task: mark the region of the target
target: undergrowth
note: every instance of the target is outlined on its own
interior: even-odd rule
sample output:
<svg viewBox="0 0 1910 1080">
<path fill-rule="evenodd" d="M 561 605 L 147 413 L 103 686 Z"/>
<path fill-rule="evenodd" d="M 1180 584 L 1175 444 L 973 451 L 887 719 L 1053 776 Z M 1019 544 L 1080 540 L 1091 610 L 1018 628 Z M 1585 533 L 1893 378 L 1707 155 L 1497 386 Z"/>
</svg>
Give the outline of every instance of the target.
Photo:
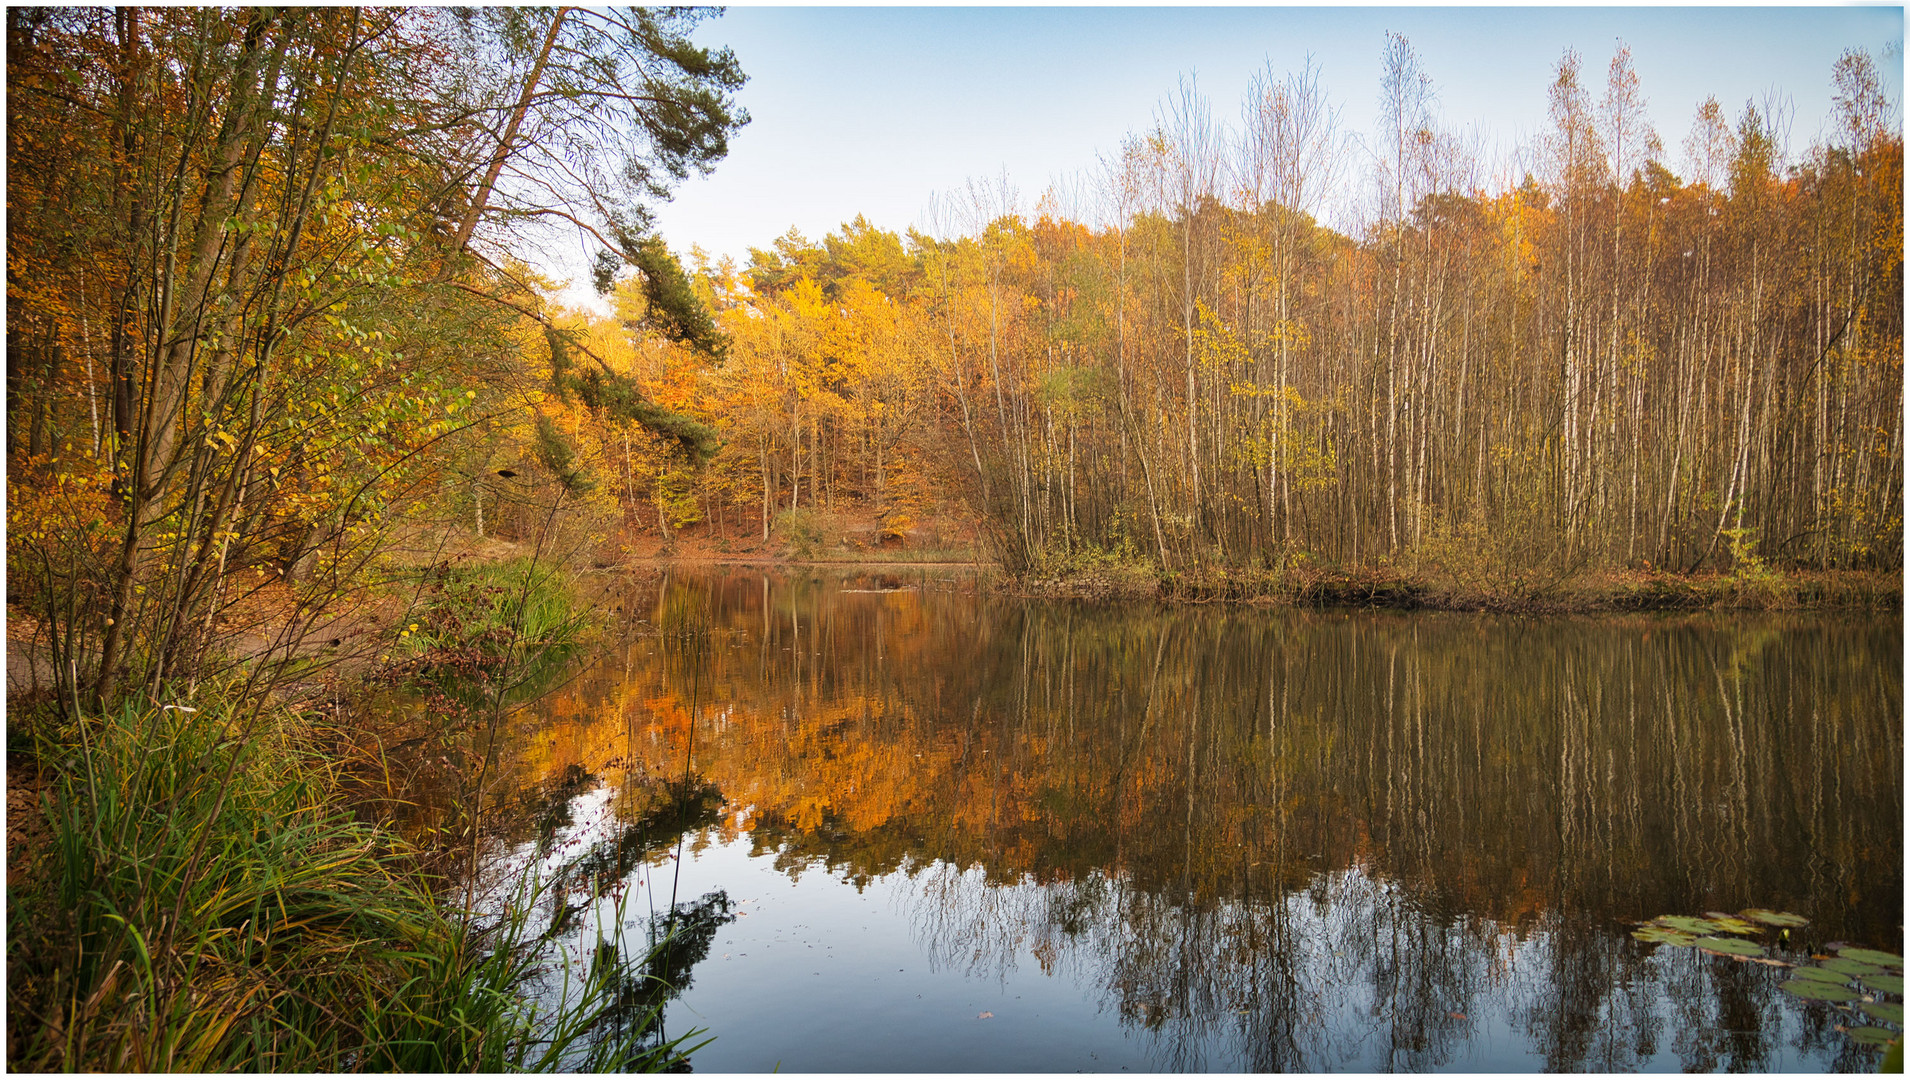
<svg viewBox="0 0 1910 1080">
<path fill-rule="evenodd" d="M 313 750 L 301 720 L 209 701 L 202 686 L 199 709 L 143 701 L 43 736 L 40 757 L 54 772 L 42 801 L 53 831 L 39 892 L 9 888 L 10 1068 L 29 1070 L 148 1071 L 563 1071 L 669 1067 L 687 1052 L 680 1040 L 645 1048 L 626 1024 L 609 1024 L 639 963 L 598 964 L 540 1015 L 520 992 L 542 943 L 526 922 L 542 887 L 528 883 L 501 916 L 485 920 L 446 908 L 417 874 L 403 841 L 336 808 L 328 766 Z"/>
</svg>

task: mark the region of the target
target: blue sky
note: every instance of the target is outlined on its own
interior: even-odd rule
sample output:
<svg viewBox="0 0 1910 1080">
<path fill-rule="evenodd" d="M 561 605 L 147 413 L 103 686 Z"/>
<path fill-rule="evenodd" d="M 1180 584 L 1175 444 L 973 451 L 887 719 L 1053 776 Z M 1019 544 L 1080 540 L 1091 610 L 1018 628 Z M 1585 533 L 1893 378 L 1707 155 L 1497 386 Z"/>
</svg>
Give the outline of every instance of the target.
<svg viewBox="0 0 1910 1080">
<path fill-rule="evenodd" d="M 1128 133 L 1144 131 L 1182 75 L 1194 75 L 1219 120 L 1234 122 L 1251 75 L 1270 62 L 1277 75 L 1299 69 L 1310 53 L 1347 130 L 1374 130 L 1385 31 L 1405 34 L 1433 80 L 1438 116 L 1451 129 L 1472 126 L 1502 149 L 1529 140 L 1546 126 L 1546 89 L 1564 48 L 1580 52 L 1584 80 L 1596 97 L 1618 41 L 1629 43 L 1651 115 L 1675 172 L 1694 110 L 1705 95 L 1717 95 L 1733 122 L 1749 99 L 1789 98 L 1792 152 L 1801 153 L 1824 128 L 1831 109 L 1830 66 L 1846 47 L 1866 48 L 1878 63 L 1894 101 L 1902 102 L 1902 6 L 1505 8 L 1089 7 L 733 7 L 698 30 L 699 42 L 732 46 L 751 81 L 740 97 L 753 116 L 711 178 L 691 178 L 658 214 L 660 230 L 674 248 L 742 258 L 794 225 L 814 240 L 861 212 L 890 230 L 924 225 L 931 195 L 1006 172 L 1029 207 L 1053 181 L 1089 170 Z"/>
</svg>

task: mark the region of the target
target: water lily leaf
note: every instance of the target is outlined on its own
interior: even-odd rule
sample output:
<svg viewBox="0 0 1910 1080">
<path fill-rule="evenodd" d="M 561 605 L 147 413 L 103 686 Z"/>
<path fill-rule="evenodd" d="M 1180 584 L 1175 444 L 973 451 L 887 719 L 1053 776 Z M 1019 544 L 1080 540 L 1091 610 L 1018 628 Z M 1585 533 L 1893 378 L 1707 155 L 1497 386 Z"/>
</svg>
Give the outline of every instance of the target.
<svg viewBox="0 0 1910 1080">
<path fill-rule="evenodd" d="M 1853 1041 L 1863 1045 L 1883 1045 L 1896 1038 L 1896 1034 L 1887 1029 L 1870 1026 L 1849 1029 L 1846 1033 Z"/>
<path fill-rule="evenodd" d="M 1861 980 L 1866 987 L 1879 991 L 1903 996 L 1903 977 L 1894 975 L 1878 974 L 1861 976 Z"/>
<path fill-rule="evenodd" d="M 1863 1012 L 1878 1019 L 1902 1025 L 1904 1021 L 1903 1005 L 1896 1003 L 1866 1002 L 1858 1006 Z"/>
<path fill-rule="evenodd" d="M 1728 915 L 1720 915 L 1716 913 L 1707 913 L 1722 932 L 1734 934 L 1753 934 L 1761 932 L 1762 928 L 1750 922 Z"/>
<path fill-rule="evenodd" d="M 1860 976 L 1881 973 L 1878 968 L 1849 957 L 1840 957 L 1820 960 L 1819 965 L 1832 971 L 1842 973 L 1848 976 Z"/>
<path fill-rule="evenodd" d="M 1812 979 L 1800 979 L 1781 983 L 1779 988 L 1804 999 L 1844 1002 L 1857 1000 L 1860 996 L 1855 990 L 1845 986 L 1827 983 Z"/>
<path fill-rule="evenodd" d="M 1849 977 L 1839 972 L 1832 971 L 1825 968 L 1813 966 L 1798 966 L 1792 973 L 1794 977 L 1814 980 L 1841 985 L 1847 981 Z"/>
<path fill-rule="evenodd" d="M 1653 920 L 1654 924 L 1692 934 L 1713 934 L 1722 930 L 1716 923 L 1706 919 L 1690 916 L 1665 915 Z"/>
<path fill-rule="evenodd" d="M 1649 943 L 1659 943 L 1682 947 L 1693 945 L 1695 935 L 1656 925 L 1648 925 L 1631 933 L 1634 938 Z"/>
<path fill-rule="evenodd" d="M 1748 909 L 1740 913 L 1743 918 L 1770 926 L 1790 928 L 1807 925 L 1809 920 L 1802 916 L 1786 912 L 1775 912 L 1765 909 Z"/>
<path fill-rule="evenodd" d="M 1839 950 L 1840 956 L 1846 959 L 1901 970 L 1904 966 L 1904 960 L 1900 955 L 1864 948 L 1844 948 Z"/>
<path fill-rule="evenodd" d="M 1764 948 L 1755 943 L 1736 938 L 1704 937 L 1693 942 L 1696 946 L 1707 951 L 1736 956 L 1758 956 L 1763 954 Z"/>
</svg>

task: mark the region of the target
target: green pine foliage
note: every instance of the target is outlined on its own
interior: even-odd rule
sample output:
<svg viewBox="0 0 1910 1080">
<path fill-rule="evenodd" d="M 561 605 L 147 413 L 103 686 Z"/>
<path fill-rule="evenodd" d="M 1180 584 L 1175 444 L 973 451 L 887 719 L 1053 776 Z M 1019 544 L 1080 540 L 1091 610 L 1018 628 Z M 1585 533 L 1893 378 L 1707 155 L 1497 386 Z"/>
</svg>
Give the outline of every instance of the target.
<svg viewBox="0 0 1910 1080">
<path fill-rule="evenodd" d="M 647 320 L 652 328 L 670 340 L 686 345 L 718 361 L 726 354 L 728 343 L 677 260 L 660 238 L 652 236 L 640 241 L 628 255 L 641 273 L 643 292 L 648 304 Z"/>
</svg>

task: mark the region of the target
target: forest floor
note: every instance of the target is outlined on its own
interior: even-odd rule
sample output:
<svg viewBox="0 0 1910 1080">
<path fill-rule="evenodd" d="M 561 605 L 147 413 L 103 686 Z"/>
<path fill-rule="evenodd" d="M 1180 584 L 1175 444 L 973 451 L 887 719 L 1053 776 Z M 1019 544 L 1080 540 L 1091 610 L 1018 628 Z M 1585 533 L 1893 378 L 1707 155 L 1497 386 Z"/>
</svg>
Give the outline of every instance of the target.
<svg viewBox="0 0 1910 1080">
<path fill-rule="evenodd" d="M 687 564 L 770 566 L 828 564 L 867 565 L 895 564 L 993 566 L 975 525 L 955 518 L 933 518 L 917 524 L 903 537 L 882 537 L 877 515 L 864 509 L 814 513 L 806 530 L 794 536 L 782 531 L 765 538 L 758 528 L 719 528 L 704 524 L 672 532 L 667 538 L 651 528 L 627 533 L 623 541 L 624 563 L 649 566 Z"/>
</svg>

